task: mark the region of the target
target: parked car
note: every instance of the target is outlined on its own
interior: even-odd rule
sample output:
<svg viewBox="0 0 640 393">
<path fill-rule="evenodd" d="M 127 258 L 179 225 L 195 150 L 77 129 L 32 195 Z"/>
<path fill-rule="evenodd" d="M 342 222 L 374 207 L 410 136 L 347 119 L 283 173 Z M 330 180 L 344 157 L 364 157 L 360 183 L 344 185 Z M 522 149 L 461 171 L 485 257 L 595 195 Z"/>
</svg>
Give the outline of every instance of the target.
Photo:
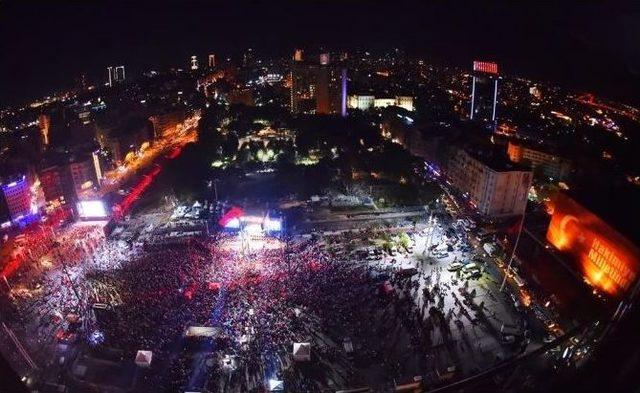
<svg viewBox="0 0 640 393">
<path fill-rule="evenodd" d="M 447 270 L 451 272 L 460 270 L 464 265 L 460 262 L 452 262 L 447 268 Z"/>
</svg>

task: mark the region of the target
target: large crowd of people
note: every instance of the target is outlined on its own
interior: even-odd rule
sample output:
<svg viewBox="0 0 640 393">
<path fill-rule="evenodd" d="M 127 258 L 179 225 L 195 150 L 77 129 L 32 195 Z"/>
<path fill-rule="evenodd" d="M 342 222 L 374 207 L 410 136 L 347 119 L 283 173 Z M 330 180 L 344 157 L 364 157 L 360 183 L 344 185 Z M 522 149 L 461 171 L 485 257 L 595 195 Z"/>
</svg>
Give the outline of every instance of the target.
<svg viewBox="0 0 640 393">
<path fill-rule="evenodd" d="M 18 316 L 29 322 L 32 350 L 65 339 L 73 339 L 91 352 L 118 351 L 121 360 L 132 364 L 138 350 L 153 351 L 153 360 L 150 369 L 140 371 L 137 385 L 141 391 L 179 391 L 183 389 L 237 392 L 262 392 L 271 380 L 282 380 L 290 391 L 313 392 L 332 387 L 361 386 L 367 384 L 390 387 L 393 381 L 406 380 L 427 368 L 427 352 L 434 328 L 447 337 L 454 315 L 443 311 L 444 296 L 456 288 L 440 281 L 439 267 L 418 280 L 396 274 L 381 274 L 381 267 L 351 255 L 349 243 L 365 241 L 373 233 L 347 232 L 335 237 L 298 237 L 281 239 L 224 233 L 180 240 L 172 243 L 152 243 L 142 246 L 119 240 L 107 240 L 91 226 L 78 226 L 41 243 L 49 247 L 30 252 L 41 259 L 51 255 L 52 265 L 47 268 L 51 274 L 42 274 L 42 264 L 25 265 L 16 272 L 21 283 L 32 289 L 28 296 L 17 296 Z M 310 361 L 297 362 L 292 355 L 293 343 L 311 343 Z M 193 337 L 186 334 L 188 327 L 206 328 L 207 336 Z M 465 308 L 458 299 L 455 313 L 459 319 Z M 34 277 L 30 285 L 25 277 Z"/>
<path fill-rule="evenodd" d="M 407 328 L 414 328 L 408 302 L 391 307 L 389 298 L 380 297 L 365 264 L 347 264 L 330 257 L 323 244 L 307 239 L 288 240 L 262 239 L 257 247 L 244 249 L 237 235 L 220 234 L 217 238 L 195 239 L 166 247 L 155 247 L 136 254 L 130 251 L 131 260 L 117 269 L 95 269 L 85 273 L 90 301 L 108 304 L 109 308 L 95 313 L 97 319 L 91 327 L 105 336 L 100 345 L 122 350 L 125 358 L 133 358 L 137 350 L 150 350 L 155 354 L 151 372 L 146 373 L 146 383 L 176 388 L 195 388 L 194 384 L 204 384 L 214 391 L 257 391 L 267 385 L 269 379 L 284 380 L 288 386 L 310 391 L 332 385 L 346 386 L 363 383 L 342 343 L 348 339 L 362 349 L 362 357 L 372 361 L 382 356 L 392 371 L 401 367 L 381 350 L 375 350 L 386 335 L 397 329 L 397 317 L 407 320 Z M 303 367 L 292 367 L 292 344 L 302 342 L 312 343 L 313 359 Z M 189 326 L 215 328 L 215 337 L 203 339 L 186 338 L 184 333 Z M 234 359 L 233 373 L 219 360 L 226 357 Z M 194 353 L 207 357 L 207 362 L 196 362 Z M 382 318 L 382 324 L 372 323 L 372 318 Z M 108 249 L 112 253 L 126 252 Z M 206 378 L 193 378 L 205 374 Z"/>
</svg>

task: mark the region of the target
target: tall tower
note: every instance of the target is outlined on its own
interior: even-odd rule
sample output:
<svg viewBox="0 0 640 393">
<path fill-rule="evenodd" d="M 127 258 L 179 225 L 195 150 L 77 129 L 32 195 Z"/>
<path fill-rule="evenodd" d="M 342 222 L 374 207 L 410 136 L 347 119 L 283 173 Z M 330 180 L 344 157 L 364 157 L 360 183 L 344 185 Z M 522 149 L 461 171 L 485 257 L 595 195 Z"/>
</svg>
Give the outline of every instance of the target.
<svg viewBox="0 0 640 393">
<path fill-rule="evenodd" d="M 51 124 L 51 117 L 47 114 L 42 113 L 38 118 L 40 131 L 41 131 L 41 139 L 44 146 L 47 147 L 49 144 L 49 135 Z"/>
<path fill-rule="evenodd" d="M 302 61 L 301 50 L 296 50 L 291 68 L 291 113 L 307 113 L 326 114 L 346 116 L 347 94 L 347 70 L 342 64 L 331 64 L 329 54 L 321 54 L 316 62 Z"/>
<path fill-rule="evenodd" d="M 108 75 L 108 86 L 111 87 L 117 82 L 122 82 L 124 81 L 126 77 L 125 72 L 125 68 L 122 64 L 121 66 L 111 66 L 107 67 Z"/>
<path fill-rule="evenodd" d="M 119 82 L 123 82 L 124 81 L 126 77 L 125 72 L 125 67 L 126 66 L 123 65 L 115 67 L 115 80 Z"/>
<path fill-rule="evenodd" d="M 197 56 L 193 55 L 192 55 L 190 59 L 191 66 L 191 70 L 198 70 L 199 67 L 198 64 Z"/>
<path fill-rule="evenodd" d="M 208 65 L 210 69 L 216 68 L 215 67 L 216 63 L 215 62 L 215 54 L 209 54 L 208 59 Z"/>
<path fill-rule="evenodd" d="M 492 62 L 474 61 L 473 65 L 472 82 L 471 101 L 469 119 L 474 120 L 491 123 L 495 126 L 499 75 L 498 72 L 498 65 Z"/>
<path fill-rule="evenodd" d="M 114 70 L 112 66 L 108 66 L 110 67 L 107 67 L 108 75 L 108 85 L 109 87 L 113 86 L 114 80 Z"/>
<path fill-rule="evenodd" d="M 341 73 L 341 86 L 340 101 L 340 113 L 342 117 L 346 117 L 347 115 L 347 70 L 346 68 L 342 68 Z"/>
<path fill-rule="evenodd" d="M 321 114 L 339 114 L 346 117 L 346 86 L 347 70 L 341 64 L 331 64 L 329 54 L 323 52 L 318 59 L 320 64 L 318 68 L 317 79 L 316 108 L 316 113 Z"/>
</svg>

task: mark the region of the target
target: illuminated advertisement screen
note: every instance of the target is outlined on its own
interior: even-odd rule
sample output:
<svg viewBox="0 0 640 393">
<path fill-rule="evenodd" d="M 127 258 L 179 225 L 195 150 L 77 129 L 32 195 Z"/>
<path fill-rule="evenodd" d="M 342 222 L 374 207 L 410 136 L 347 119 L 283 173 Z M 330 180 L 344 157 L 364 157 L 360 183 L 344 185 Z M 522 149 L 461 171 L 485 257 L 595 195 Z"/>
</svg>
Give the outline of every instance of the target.
<svg viewBox="0 0 640 393">
<path fill-rule="evenodd" d="M 498 72 L 498 67 L 497 63 L 491 62 L 478 61 L 474 61 L 473 66 L 473 70 L 476 71 L 488 73 L 493 74 L 497 74 Z"/>
<path fill-rule="evenodd" d="M 77 208 L 80 218 L 87 218 L 100 219 L 108 217 L 108 211 L 103 201 L 97 200 L 78 201 Z"/>
<path fill-rule="evenodd" d="M 595 215 L 567 196 L 560 193 L 553 202 L 553 215 L 547 233 L 547 240 L 559 250 L 572 256 L 578 264 L 585 281 L 605 294 L 616 297 L 624 295 L 633 286 L 638 276 L 640 261 L 640 251 L 628 240 Z"/>
</svg>

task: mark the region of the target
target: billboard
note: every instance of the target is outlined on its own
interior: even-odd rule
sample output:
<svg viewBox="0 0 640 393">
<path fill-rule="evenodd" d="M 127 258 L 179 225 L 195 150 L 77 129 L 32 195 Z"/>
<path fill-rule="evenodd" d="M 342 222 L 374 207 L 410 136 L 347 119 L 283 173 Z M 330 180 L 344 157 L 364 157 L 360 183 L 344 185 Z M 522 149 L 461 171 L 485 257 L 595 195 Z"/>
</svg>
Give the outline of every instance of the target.
<svg viewBox="0 0 640 393">
<path fill-rule="evenodd" d="M 631 242 L 612 228 L 600 218 L 564 194 L 558 194 L 554 200 L 552 218 L 547 233 L 547 240 L 557 249 L 571 256 L 577 263 L 586 282 L 595 288 L 608 295 L 615 297 L 623 296 L 634 284 L 637 280 L 640 268 L 640 250 Z"/>
<path fill-rule="evenodd" d="M 473 70 L 475 71 L 493 74 L 497 74 L 498 72 L 498 67 L 497 63 L 492 62 L 478 61 L 474 61 L 473 64 Z"/>
<path fill-rule="evenodd" d="M 79 217 L 83 219 L 103 219 L 109 216 L 107 208 L 104 202 L 100 200 L 85 200 L 77 203 L 77 209 Z"/>
</svg>

